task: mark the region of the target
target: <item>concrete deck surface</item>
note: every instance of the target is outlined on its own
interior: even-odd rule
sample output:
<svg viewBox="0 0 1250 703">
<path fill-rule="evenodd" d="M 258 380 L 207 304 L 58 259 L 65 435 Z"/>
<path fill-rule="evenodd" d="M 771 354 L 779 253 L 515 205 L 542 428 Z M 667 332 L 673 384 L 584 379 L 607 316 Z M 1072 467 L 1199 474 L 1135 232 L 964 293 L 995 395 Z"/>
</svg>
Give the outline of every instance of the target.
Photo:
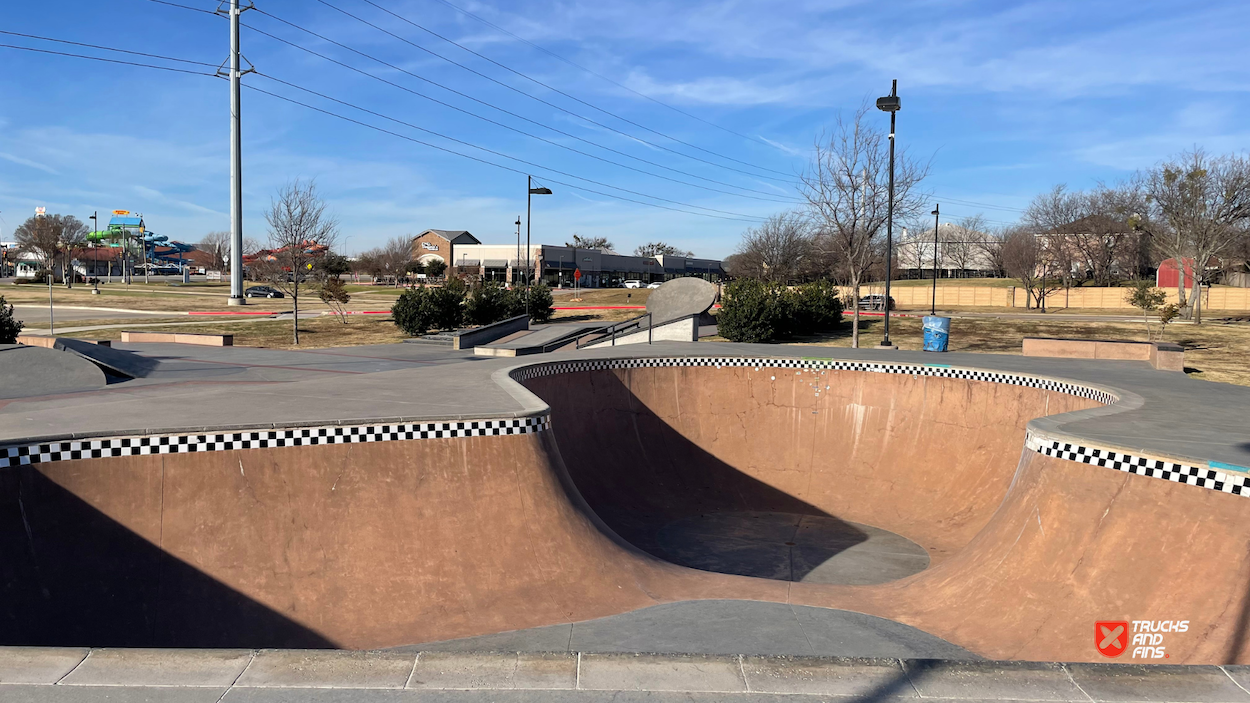
<svg viewBox="0 0 1250 703">
<path fill-rule="evenodd" d="M 37 438 L 62 438 L 165 431 L 219 429 L 383 420 L 417 420 L 520 416 L 541 411 L 545 405 L 514 385 L 497 383 L 490 374 L 520 365 L 572 359 L 683 356 L 805 357 L 919 364 L 938 364 L 1066 379 L 1109 389 L 1123 397 L 1119 405 L 1037 420 L 1048 434 L 1074 437 L 1131 451 L 1201 463 L 1212 461 L 1250 468 L 1250 438 L 1245 419 L 1250 416 L 1250 388 L 1193 380 L 1180 374 L 1155 371 L 1145 362 L 1078 360 L 963 353 L 931 354 L 917 352 L 780 345 L 663 342 L 511 359 L 494 359 L 433 347 L 402 344 L 290 351 L 264 349 L 191 347 L 187 345 L 117 345 L 162 361 L 156 372 L 146 378 L 90 392 L 15 401 L 0 407 L 0 443 Z M 195 384 L 171 393 L 174 383 Z"/>
<path fill-rule="evenodd" d="M 1078 702 L 1188 701 L 1210 703 L 1250 703 L 1250 666 L 1155 666 L 1013 662 L 975 662 L 923 659 L 780 657 L 741 655 L 604 654 L 585 652 L 528 653 L 450 652 L 349 652 L 314 650 L 141 650 L 0 648 L 0 699 L 31 702 L 128 701 L 221 702 L 333 701 L 369 703 L 386 701 L 615 702 L 724 701 L 755 703 L 803 700 L 846 701 L 979 701 L 996 700 Z"/>
</svg>

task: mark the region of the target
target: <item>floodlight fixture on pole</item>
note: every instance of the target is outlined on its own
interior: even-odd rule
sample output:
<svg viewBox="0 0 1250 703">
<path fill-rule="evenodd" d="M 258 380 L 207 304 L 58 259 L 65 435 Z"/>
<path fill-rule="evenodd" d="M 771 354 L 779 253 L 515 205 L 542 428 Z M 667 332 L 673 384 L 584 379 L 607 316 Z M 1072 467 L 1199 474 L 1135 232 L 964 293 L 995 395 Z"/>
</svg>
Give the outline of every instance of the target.
<svg viewBox="0 0 1250 703">
<path fill-rule="evenodd" d="M 940 204 L 935 204 L 934 210 L 930 213 L 935 217 L 934 238 L 933 271 L 934 276 L 931 309 L 931 315 L 936 315 L 936 293 L 938 273 L 939 226 L 940 210 Z"/>
<path fill-rule="evenodd" d="M 515 270 L 520 264 L 520 243 L 521 223 L 522 225 L 521 217 L 518 215 L 515 223 L 517 240 L 516 253 L 513 266 L 514 274 L 513 278 L 515 279 Z M 515 286 L 515 280 L 511 283 Z"/>
<path fill-rule="evenodd" d="M 893 239 L 892 235 L 894 208 L 895 184 L 895 141 L 896 114 L 901 108 L 901 103 L 897 93 L 897 78 L 892 83 L 891 95 L 878 98 L 876 104 L 877 108 L 890 114 L 889 149 L 889 175 L 886 264 L 883 340 L 879 346 L 883 348 L 898 348 L 891 343 L 889 336 L 890 326 L 890 295 L 892 271 Z"/>
</svg>

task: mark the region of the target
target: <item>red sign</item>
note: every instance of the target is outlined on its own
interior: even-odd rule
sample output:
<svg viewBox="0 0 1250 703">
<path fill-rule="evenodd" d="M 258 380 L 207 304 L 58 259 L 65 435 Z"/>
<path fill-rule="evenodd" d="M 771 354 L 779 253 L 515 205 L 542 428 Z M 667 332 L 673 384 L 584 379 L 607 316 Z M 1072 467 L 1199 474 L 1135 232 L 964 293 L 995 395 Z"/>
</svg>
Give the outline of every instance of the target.
<svg viewBox="0 0 1250 703">
<path fill-rule="evenodd" d="M 1123 654 L 1129 642 L 1129 623 L 1125 621 L 1100 621 L 1095 623 L 1095 645 L 1099 652 L 1106 657 L 1114 658 Z"/>
<path fill-rule="evenodd" d="M 581 271 L 580 273 L 580 268 L 576 268 L 578 269 L 575 269 L 574 276 L 575 280 L 579 280 L 582 276 Z"/>
</svg>

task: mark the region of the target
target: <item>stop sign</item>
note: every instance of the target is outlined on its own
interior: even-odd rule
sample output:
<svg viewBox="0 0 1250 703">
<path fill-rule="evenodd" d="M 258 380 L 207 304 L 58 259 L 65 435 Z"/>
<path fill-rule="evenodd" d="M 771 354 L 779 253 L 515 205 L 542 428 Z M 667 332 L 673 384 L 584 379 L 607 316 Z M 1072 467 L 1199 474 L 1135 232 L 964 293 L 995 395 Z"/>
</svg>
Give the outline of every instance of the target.
<svg viewBox="0 0 1250 703">
<path fill-rule="evenodd" d="M 582 276 L 581 271 L 580 273 L 580 268 L 576 268 L 578 269 L 575 269 L 574 276 L 575 280 L 579 280 Z"/>
</svg>

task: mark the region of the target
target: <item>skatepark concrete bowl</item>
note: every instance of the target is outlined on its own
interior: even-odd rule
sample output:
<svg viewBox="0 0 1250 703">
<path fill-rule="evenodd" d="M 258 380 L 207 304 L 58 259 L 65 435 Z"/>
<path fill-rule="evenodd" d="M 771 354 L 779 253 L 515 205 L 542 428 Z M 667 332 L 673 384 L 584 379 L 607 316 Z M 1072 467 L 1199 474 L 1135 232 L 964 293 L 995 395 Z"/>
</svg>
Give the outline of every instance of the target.
<svg viewBox="0 0 1250 703">
<path fill-rule="evenodd" d="M 724 357 L 688 353 L 700 344 L 559 355 L 525 363 L 504 359 L 455 365 L 458 383 L 487 387 L 496 411 L 417 418 L 399 416 L 319 423 L 308 417 L 283 427 L 230 426 L 10 442 L 0 446 L 1 632 L 7 644 L 383 648 L 579 623 L 694 602 L 779 604 L 791 609 L 863 613 L 992 659 L 1098 661 L 1093 626 L 1102 621 L 1188 621 L 1187 632 L 1168 636 L 1167 663 L 1245 663 L 1249 533 L 1244 473 L 1074 436 L 1070 427 L 1140 411 L 1150 404 L 1131 389 L 1063 378 L 1058 362 L 983 359 L 981 368 L 930 363 L 785 356 L 794 349 L 724 346 Z M 374 374 L 379 405 L 452 370 L 444 368 Z M 353 381 L 281 392 L 329 395 Z M 1126 375 L 1121 380 L 1146 386 L 1151 377 Z"/>
</svg>

